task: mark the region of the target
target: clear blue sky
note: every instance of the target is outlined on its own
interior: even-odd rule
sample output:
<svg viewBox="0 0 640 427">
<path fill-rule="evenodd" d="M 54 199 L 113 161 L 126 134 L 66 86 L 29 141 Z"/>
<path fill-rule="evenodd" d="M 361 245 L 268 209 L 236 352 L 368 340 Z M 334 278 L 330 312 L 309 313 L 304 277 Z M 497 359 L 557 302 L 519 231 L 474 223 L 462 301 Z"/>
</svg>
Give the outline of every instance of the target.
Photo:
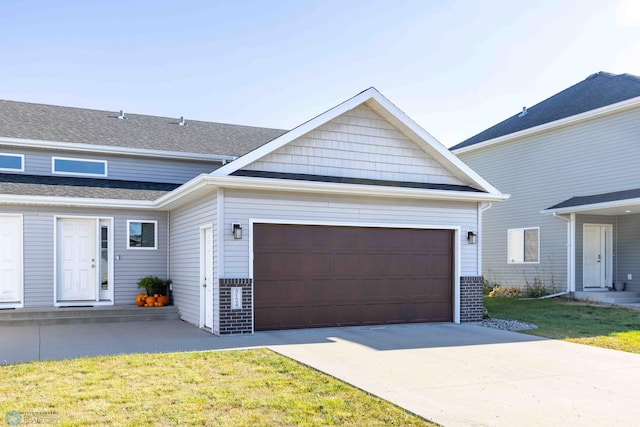
<svg viewBox="0 0 640 427">
<path fill-rule="evenodd" d="M 119 1 L 49 1 L 1 0 L 0 5 L 0 98 L 6 99 L 174 117 L 290 129 L 373 85 L 447 147 L 452 145 L 599 71 L 640 75 L 640 0 L 443 1 L 439 0 L 215 1 Z"/>
</svg>

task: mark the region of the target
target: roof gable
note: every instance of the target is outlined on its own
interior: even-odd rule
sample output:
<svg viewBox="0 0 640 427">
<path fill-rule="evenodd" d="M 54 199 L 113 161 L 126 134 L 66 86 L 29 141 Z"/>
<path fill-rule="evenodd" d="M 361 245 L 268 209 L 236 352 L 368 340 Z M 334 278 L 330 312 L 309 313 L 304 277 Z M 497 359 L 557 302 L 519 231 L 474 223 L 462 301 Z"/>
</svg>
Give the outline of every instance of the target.
<svg viewBox="0 0 640 427">
<path fill-rule="evenodd" d="M 402 163 L 398 164 L 392 157 L 396 156 L 405 158 L 410 165 L 412 161 L 416 169 L 426 171 L 420 182 L 430 181 L 434 183 L 470 186 L 495 194 L 500 193 L 451 153 L 445 147 L 385 98 L 374 88 L 370 88 L 259 148 L 213 172 L 217 176 L 231 175 L 240 170 L 264 170 L 268 172 L 285 172 L 304 175 L 334 175 L 353 178 L 400 181 L 408 181 L 409 176 L 404 169 Z M 350 125 L 370 128 L 362 136 L 373 143 L 354 151 L 359 142 L 350 138 L 349 133 L 341 132 Z M 346 148 L 355 158 L 345 158 L 345 163 L 337 166 L 330 152 Z M 287 157 L 298 156 L 297 169 L 283 170 L 275 166 L 287 163 Z M 305 160 L 313 156 L 317 162 L 304 169 Z M 351 163 L 348 172 L 338 172 L 346 163 Z M 358 162 L 366 166 L 357 174 Z M 380 169 L 386 167 L 390 169 L 381 174 Z M 390 162 L 384 166 L 384 159 Z M 381 143 L 378 138 L 387 140 Z M 372 175 L 371 170 L 379 172 Z"/>
<path fill-rule="evenodd" d="M 617 75 L 604 72 L 598 72 L 589 76 L 584 80 L 505 120 L 452 147 L 453 151 L 522 131 L 614 104 L 640 96 L 640 77 L 628 74 Z"/>
</svg>

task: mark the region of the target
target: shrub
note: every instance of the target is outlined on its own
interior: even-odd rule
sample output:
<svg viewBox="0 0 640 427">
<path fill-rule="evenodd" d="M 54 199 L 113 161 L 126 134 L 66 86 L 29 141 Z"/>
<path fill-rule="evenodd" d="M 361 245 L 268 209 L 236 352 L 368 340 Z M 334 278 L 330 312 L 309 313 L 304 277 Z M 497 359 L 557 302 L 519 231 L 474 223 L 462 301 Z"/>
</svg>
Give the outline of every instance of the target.
<svg viewBox="0 0 640 427">
<path fill-rule="evenodd" d="M 537 278 L 536 278 L 532 284 L 527 283 L 523 290 L 524 297 L 531 298 L 538 298 L 544 296 L 548 294 L 548 292 L 544 284 Z"/>
<path fill-rule="evenodd" d="M 489 297 L 500 297 L 513 298 L 517 298 L 522 296 L 522 290 L 518 287 L 507 287 L 495 286 L 489 294 Z"/>
</svg>

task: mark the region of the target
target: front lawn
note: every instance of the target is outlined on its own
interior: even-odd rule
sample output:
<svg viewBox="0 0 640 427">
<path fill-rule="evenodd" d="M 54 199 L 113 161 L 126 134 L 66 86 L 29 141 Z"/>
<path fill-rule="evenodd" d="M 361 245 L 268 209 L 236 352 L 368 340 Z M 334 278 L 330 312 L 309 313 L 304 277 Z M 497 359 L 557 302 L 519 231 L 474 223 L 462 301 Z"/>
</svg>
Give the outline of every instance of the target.
<svg viewBox="0 0 640 427">
<path fill-rule="evenodd" d="M 235 426 L 338 425 L 368 426 L 375 425 L 424 426 L 434 425 L 387 402 L 265 349 L 239 351 L 127 355 L 0 366 L 0 421 L 74 426 L 89 425 L 207 425 Z"/>
<path fill-rule="evenodd" d="M 640 310 L 575 302 L 558 299 L 532 300 L 519 300 L 515 298 L 494 298 L 484 297 L 485 307 L 492 317 L 519 320 L 532 323 L 538 326 L 539 329 L 524 331 L 524 333 L 545 337 L 636 353 L 640 353 Z"/>
</svg>

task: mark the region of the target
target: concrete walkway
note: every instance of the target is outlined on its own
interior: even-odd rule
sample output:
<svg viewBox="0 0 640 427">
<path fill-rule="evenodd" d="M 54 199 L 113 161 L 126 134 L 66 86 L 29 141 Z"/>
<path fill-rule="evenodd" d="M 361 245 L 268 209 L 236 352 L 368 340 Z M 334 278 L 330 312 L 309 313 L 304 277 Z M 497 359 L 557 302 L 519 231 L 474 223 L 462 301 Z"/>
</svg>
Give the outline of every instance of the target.
<svg viewBox="0 0 640 427">
<path fill-rule="evenodd" d="M 216 337 L 179 321 L 153 322 L 153 329 L 146 323 L 132 323 L 0 328 L 0 363 L 14 363 L 23 361 L 138 352 L 162 352 L 266 347 L 334 376 L 445 426 L 587 426 L 640 425 L 640 355 L 544 339 L 472 325 L 432 324 L 271 332 L 263 332 L 248 336 Z"/>
</svg>

